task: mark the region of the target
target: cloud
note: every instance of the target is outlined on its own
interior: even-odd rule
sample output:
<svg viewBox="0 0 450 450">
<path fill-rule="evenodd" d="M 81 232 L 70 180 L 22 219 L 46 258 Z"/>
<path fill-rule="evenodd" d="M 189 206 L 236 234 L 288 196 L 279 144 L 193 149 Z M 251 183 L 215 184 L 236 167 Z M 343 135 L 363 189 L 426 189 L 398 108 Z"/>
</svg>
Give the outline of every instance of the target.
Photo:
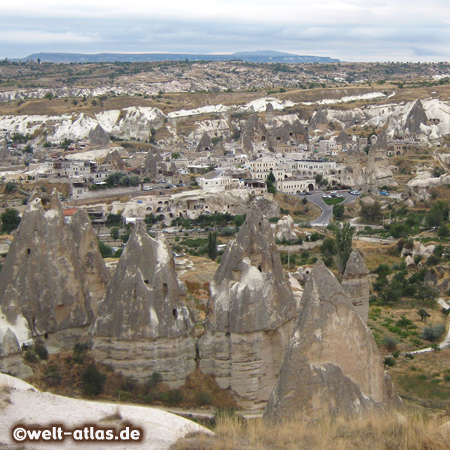
<svg viewBox="0 0 450 450">
<path fill-rule="evenodd" d="M 450 52 L 442 43 L 449 39 L 450 3 L 441 0 L 420 1 L 416 0 L 398 0 L 394 3 L 386 0 L 318 0 L 314 2 L 302 0 L 210 0 L 170 0 L 162 2 L 110 0 L 78 1 L 43 0 L 39 1 L 19 0 L 13 3 L 0 3 L 1 26 L 0 38 L 3 45 L 0 49 L 0 57 L 17 57 L 40 51 L 83 52 L 177 52 L 212 53 L 267 49 L 336 57 L 345 60 L 403 60 L 435 58 L 448 59 Z"/>
</svg>

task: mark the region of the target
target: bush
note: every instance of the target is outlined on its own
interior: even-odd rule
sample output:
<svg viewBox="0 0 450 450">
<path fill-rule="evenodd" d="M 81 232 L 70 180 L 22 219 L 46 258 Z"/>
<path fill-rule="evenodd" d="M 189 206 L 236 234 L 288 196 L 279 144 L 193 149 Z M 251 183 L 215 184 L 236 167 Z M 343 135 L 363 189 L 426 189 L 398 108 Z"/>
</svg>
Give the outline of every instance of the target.
<svg viewBox="0 0 450 450">
<path fill-rule="evenodd" d="M 24 357 L 27 362 L 32 363 L 37 363 L 39 359 L 38 358 L 34 350 L 32 349 L 27 349 Z"/>
<path fill-rule="evenodd" d="M 391 352 L 395 351 L 397 347 L 397 341 L 391 336 L 384 336 L 381 342 L 381 345 L 386 348 L 386 350 L 390 351 Z"/>
<path fill-rule="evenodd" d="M 171 390 L 167 392 L 163 393 L 161 393 L 160 397 L 163 402 L 166 403 L 171 406 L 175 406 L 181 403 L 184 399 L 182 394 L 180 390 L 176 389 L 175 390 Z"/>
<path fill-rule="evenodd" d="M 146 382 L 146 386 L 150 387 L 154 387 L 159 383 L 163 381 L 163 379 L 162 375 L 158 372 L 154 372 L 151 376 L 147 378 Z"/>
<path fill-rule="evenodd" d="M 8 234 L 19 226 L 21 219 L 18 211 L 12 208 L 8 208 L 7 210 L 0 215 L 1 225 L 1 229 L 0 229 L 2 233 L 8 233 Z"/>
<path fill-rule="evenodd" d="M 34 351 L 38 357 L 42 360 L 47 360 L 48 358 L 48 352 L 42 340 L 37 340 L 34 344 Z"/>
<path fill-rule="evenodd" d="M 112 256 L 114 252 L 113 248 L 105 243 L 99 239 L 98 238 L 98 243 L 100 252 L 103 258 L 107 258 Z"/>
<path fill-rule="evenodd" d="M 87 343 L 84 344 L 78 343 L 74 345 L 73 352 L 73 358 L 74 362 L 78 364 L 82 364 L 84 362 L 84 358 L 85 354 L 89 347 Z"/>
<path fill-rule="evenodd" d="M 105 383 L 107 376 L 98 370 L 95 364 L 91 364 L 84 370 L 81 376 L 83 385 L 83 390 L 85 394 L 92 396 L 98 396 L 101 392 Z"/>
<path fill-rule="evenodd" d="M 431 342 L 435 342 L 439 340 L 445 332 L 445 327 L 444 325 L 440 325 L 436 326 L 429 325 L 423 329 L 421 337 L 423 339 Z"/>
<path fill-rule="evenodd" d="M 61 375 L 54 366 L 50 365 L 49 365 L 47 369 L 45 371 L 43 376 L 47 384 L 51 386 L 56 386 L 60 384 L 62 380 L 62 376 Z"/>
<path fill-rule="evenodd" d="M 411 326 L 412 325 L 412 321 L 408 319 L 407 319 L 403 314 L 400 319 L 396 322 L 396 326 L 402 328 L 407 328 Z"/>
<path fill-rule="evenodd" d="M 235 228 L 231 227 L 226 227 L 221 230 L 220 235 L 224 237 L 234 236 L 235 232 Z"/>
<path fill-rule="evenodd" d="M 389 357 L 384 358 L 383 364 L 387 367 L 394 367 L 396 363 L 395 358 L 391 356 Z"/>
<path fill-rule="evenodd" d="M 205 392 L 200 392 L 197 396 L 197 404 L 201 406 L 208 405 L 210 405 L 212 402 L 212 397 L 209 393 Z"/>
</svg>

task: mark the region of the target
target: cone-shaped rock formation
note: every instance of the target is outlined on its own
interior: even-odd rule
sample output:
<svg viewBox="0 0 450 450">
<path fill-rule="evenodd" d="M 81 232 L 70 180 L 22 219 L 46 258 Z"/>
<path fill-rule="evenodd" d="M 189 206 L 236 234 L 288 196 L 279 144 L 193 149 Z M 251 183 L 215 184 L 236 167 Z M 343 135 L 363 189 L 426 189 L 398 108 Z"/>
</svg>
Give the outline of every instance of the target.
<svg viewBox="0 0 450 450">
<path fill-rule="evenodd" d="M 99 250 L 98 241 L 87 212 L 79 208 L 73 216 L 69 226 L 72 232 L 78 251 L 79 256 L 81 260 L 87 277 L 91 295 L 91 308 L 95 315 L 98 305 L 105 295 L 107 286 L 110 280 L 110 273 Z"/>
<path fill-rule="evenodd" d="M 358 250 L 354 250 L 350 255 L 343 277 L 342 285 L 353 305 L 364 322 L 367 323 L 369 308 L 370 284 L 368 277 L 369 272 L 365 264 L 361 254 Z"/>
<path fill-rule="evenodd" d="M 427 116 L 424 109 L 423 105 L 420 99 L 418 99 L 413 106 L 408 115 L 406 119 L 405 128 L 407 130 L 413 134 L 421 134 L 421 126 L 422 124 L 426 125 L 428 120 Z"/>
<path fill-rule="evenodd" d="M 101 304 L 98 311 L 98 319 L 93 327 L 94 341 L 94 352 L 97 358 L 111 365 L 125 374 L 138 378 L 145 378 L 156 372 L 161 373 L 165 382 L 173 386 L 179 386 L 183 383 L 187 375 L 195 369 L 195 344 L 189 334 L 192 326 L 187 309 L 180 303 L 180 292 L 172 253 L 163 240 L 151 238 L 146 232 L 144 222 L 138 222 L 119 261 L 118 265 L 109 285 L 105 300 Z"/>
<path fill-rule="evenodd" d="M 325 415 L 345 415 L 359 412 L 375 407 L 397 406 L 400 401 L 394 391 L 392 383 L 385 371 L 374 339 L 370 331 L 357 314 L 343 289 L 332 273 L 319 261 L 314 268 L 305 288 L 300 312 L 285 356 L 278 381 L 267 405 L 264 417 L 275 420 L 298 413 L 303 413 L 312 419 Z"/>
<path fill-rule="evenodd" d="M 0 275 L 0 294 L 2 315 L 8 323 L 15 324 L 21 321 L 20 316 L 23 316 L 32 335 L 49 337 L 50 334 L 58 333 L 58 341 L 64 341 L 62 333 L 89 325 L 93 317 L 90 305 L 90 291 L 84 269 L 71 231 L 65 222 L 62 207 L 55 190 L 51 196 L 35 192 L 30 199 Z"/>
<path fill-rule="evenodd" d="M 281 365 L 283 352 L 287 344 L 297 310 L 296 302 L 288 282 L 284 276 L 280 258 L 269 223 L 254 206 L 250 211 L 236 238 L 227 248 L 211 285 L 206 334 L 199 342 L 200 358 L 200 367 L 203 372 L 213 375 L 222 388 L 231 388 L 237 400 L 243 407 L 263 407 L 275 383 Z"/>
</svg>

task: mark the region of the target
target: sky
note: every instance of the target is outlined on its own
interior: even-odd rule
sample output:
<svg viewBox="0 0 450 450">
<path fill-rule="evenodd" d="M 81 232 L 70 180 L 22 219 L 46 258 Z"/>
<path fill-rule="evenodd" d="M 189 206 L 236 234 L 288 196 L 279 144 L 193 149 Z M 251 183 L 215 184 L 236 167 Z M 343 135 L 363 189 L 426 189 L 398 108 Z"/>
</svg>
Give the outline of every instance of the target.
<svg viewBox="0 0 450 450">
<path fill-rule="evenodd" d="M 387 61 L 422 62 L 450 60 L 450 2 L 446 0 L 307 0 L 125 0 L 18 0 L 10 1 L 2 0 L 0 4 L 0 58 L 23 57 L 40 52 L 85 53 L 232 53 L 241 51 L 272 50 L 304 55 L 327 56 L 346 61 Z"/>
</svg>

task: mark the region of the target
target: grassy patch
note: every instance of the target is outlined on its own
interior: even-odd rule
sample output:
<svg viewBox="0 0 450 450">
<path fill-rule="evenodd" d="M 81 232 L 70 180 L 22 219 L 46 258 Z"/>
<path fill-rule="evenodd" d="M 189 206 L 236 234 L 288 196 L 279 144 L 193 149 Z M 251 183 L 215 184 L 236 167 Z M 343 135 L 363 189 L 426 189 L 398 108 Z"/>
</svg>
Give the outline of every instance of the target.
<svg viewBox="0 0 450 450">
<path fill-rule="evenodd" d="M 340 203 L 344 201 L 346 199 L 337 197 L 335 198 L 323 198 L 323 200 L 326 204 L 332 206 L 330 205 L 335 205 Z"/>
</svg>

